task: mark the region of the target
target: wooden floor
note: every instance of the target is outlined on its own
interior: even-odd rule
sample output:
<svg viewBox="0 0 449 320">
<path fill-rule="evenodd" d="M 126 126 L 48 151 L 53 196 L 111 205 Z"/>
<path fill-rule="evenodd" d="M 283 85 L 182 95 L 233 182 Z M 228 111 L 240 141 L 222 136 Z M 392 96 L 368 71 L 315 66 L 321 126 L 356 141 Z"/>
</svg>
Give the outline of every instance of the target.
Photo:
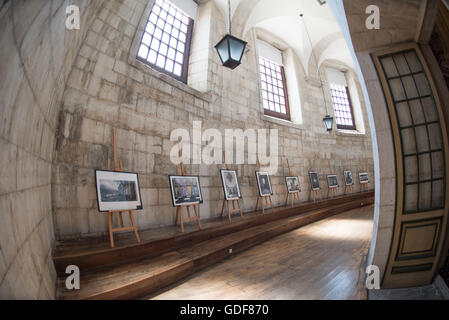
<svg viewBox="0 0 449 320">
<path fill-rule="evenodd" d="M 284 299 L 288 300 L 353 299 L 367 299 L 367 294 L 363 282 L 367 256 L 372 235 L 373 221 L 373 205 L 348 212 L 304 227 L 273 239 L 246 251 L 220 264 L 196 274 L 186 281 L 173 286 L 164 292 L 160 292 L 148 298 L 159 300 L 176 300 L 185 299 L 200 300 L 204 299 L 231 300 L 253 300 L 264 299 L 273 300 Z"/>
</svg>

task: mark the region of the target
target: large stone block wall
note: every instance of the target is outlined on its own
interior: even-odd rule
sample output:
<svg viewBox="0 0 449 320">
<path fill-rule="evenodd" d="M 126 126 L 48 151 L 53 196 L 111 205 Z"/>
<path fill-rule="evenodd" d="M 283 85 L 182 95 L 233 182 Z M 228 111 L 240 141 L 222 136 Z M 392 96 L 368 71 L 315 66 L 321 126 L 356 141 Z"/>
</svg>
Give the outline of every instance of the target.
<svg viewBox="0 0 449 320">
<path fill-rule="evenodd" d="M 0 178 L 0 269 L 0 299 L 50 299 L 56 296 L 56 278 L 51 255 L 55 240 L 51 193 L 51 173 L 60 113 L 65 84 L 70 74 L 72 65 L 91 19 L 103 1 L 76 0 L 72 1 L 56 0 L 12 0 L 0 2 Z M 66 7 L 71 4 L 78 5 L 81 12 L 81 31 L 67 31 L 65 27 L 66 15 Z"/>
<path fill-rule="evenodd" d="M 182 128 L 192 130 L 193 121 L 202 121 L 203 128 L 230 129 L 279 129 L 279 170 L 272 178 L 275 205 L 282 205 L 285 198 L 286 157 L 290 160 L 294 174 L 300 176 L 304 200 L 309 197 L 308 170 L 313 169 L 320 171 L 322 185 L 326 186 L 325 175 L 328 171 L 328 160 L 343 184 L 343 170 L 366 171 L 373 177 L 372 144 L 366 115 L 363 110 L 366 133 L 357 135 L 338 132 L 326 133 L 321 121 L 325 111 L 321 89 L 316 80 L 306 76 L 302 68 L 298 67 L 301 106 L 290 106 L 302 109 L 303 125 L 265 118 L 261 101 L 255 40 L 255 33 L 251 31 L 244 36 L 249 45 L 241 66 L 233 71 L 222 68 L 218 55 L 211 49 L 192 49 L 193 58 L 190 72 L 196 76 L 190 85 L 207 92 L 201 92 L 159 73 L 135 60 L 136 42 L 140 37 L 139 31 L 152 1 L 134 0 L 109 0 L 91 26 L 74 64 L 64 96 L 64 103 L 56 146 L 52 183 L 52 195 L 56 238 L 61 239 L 103 234 L 107 233 L 107 216 L 97 211 L 94 170 L 106 167 L 107 159 L 112 157 L 112 129 L 118 129 L 118 156 L 123 162 L 125 171 L 139 172 L 144 209 L 135 216 L 139 228 L 153 228 L 173 224 L 175 211 L 172 207 L 167 176 L 176 172 L 175 165 L 170 162 L 170 151 L 175 143 L 170 141 L 171 130 Z M 200 210 L 201 218 L 206 219 L 220 215 L 223 194 L 219 172 L 221 165 L 187 165 L 189 172 L 200 176 L 205 201 Z M 199 9 L 200 14 L 211 14 L 207 17 L 201 16 L 201 32 L 212 48 L 226 33 L 225 19 L 211 1 Z M 254 210 L 257 194 L 255 175 L 256 166 L 251 164 L 232 166 L 238 170 L 245 212 Z M 202 41 L 194 38 L 194 45 Z M 323 187 L 323 197 L 327 193 Z"/>
</svg>

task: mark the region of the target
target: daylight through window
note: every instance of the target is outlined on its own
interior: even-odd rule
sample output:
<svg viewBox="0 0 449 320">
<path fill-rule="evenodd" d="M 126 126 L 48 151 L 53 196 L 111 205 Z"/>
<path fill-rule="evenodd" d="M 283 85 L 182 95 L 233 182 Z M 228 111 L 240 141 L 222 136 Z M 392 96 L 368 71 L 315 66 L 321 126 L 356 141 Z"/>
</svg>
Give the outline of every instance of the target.
<svg viewBox="0 0 449 320">
<path fill-rule="evenodd" d="M 288 120 L 290 120 L 290 116 L 286 85 L 284 69 L 283 66 L 262 57 L 259 58 L 262 93 L 264 107 L 266 115 L 272 116 Z"/>
<path fill-rule="evenodd" d="M 193 19 L 167 0 L 156 0 L 149 17 L 141 42 L 138 52 L 138 59 L 148 64 L 159 71 L 168 74 L 177 79 L 185 83 L 187 82 L 188 61 L 193 27 Z"/>
<path fill-rule="evenodd" d="M 332 97 L 337 127 L 339 129 L 354 130 L 356 129 L 355 125 L 352 105 L 349 93 L 348 87 L 340 84 L 330 83 L 330 89 Z"/>
</svg>

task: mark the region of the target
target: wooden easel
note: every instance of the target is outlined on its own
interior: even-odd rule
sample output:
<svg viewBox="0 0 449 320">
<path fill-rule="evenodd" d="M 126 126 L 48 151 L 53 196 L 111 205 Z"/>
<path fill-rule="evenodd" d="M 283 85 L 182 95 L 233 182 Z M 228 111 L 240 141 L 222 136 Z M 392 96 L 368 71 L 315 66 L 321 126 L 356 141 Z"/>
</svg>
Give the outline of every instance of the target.
<svg viewBox="0 0 449 320">
<path fill-rule="evenodd" d="M 369 190 L 369 182 L 367 183 L 360 183 L 360 174 L 359 176 L 360 191 L 361 193 L 366 192 L 370 191 Z M 368 171 L 364 171 L 361 173 L 366 172 Z"/>
<path fill-rule="evenodd" d="M 329 184 L 328 187 L 328 191 L 327 198 L 333 198 L 338 196 L 338 191 L 339 187 L 329 188 Z M 328 165 L 329 171 L 328 175 L 334 175 L 336 174 L 331 172 L 333 172 L 331 169 L 330 160 L 328 160 Z M 328 184 L 328 181 L 327 182 Z"/>
<path fill-rule="evenodd" d="M 237 199 L 227 200 L 225 195 L 225 199 L 223 201 L 222 209 L 221 213 L 221 217 L 223 217 L 225 208 L 225 206 L 227 207 L 228 219 L 229 223 L 232 223 L 231 215 L 234 213 L 240 213 L 240 216 L 243 217 L 243 214 L 240 203 L 240 199 Z M 225 164 L 226 170 L 230 170 L 230 168 L 226 161 L 226 153 L 224 153 Z M 231 207 L 231 203 L 232 205 L 232 210 Z"/>
<path fill-rule="evenodd" d="M 345 195 L 349 193 L 351 194 L 354 193 L 354 179 L 352 185 L 346 185 L 346 177 L 344 177 L 345 183 L 345 189 L 344 191 Z"/>
<path fill-rule="evenodd" d="M 369 190 L 368 184 L 370 183 L 363 183 L 365 184 L 361 184 L 360 191 L 361 193 L 366 192 L 370 191 Z"/>
<path fill-rule="evenodd" d="M 270 208 L 271 206 L 272 213 L 275 213 L 275 211 L 272 200 L 272 195 L 261 196 L 260 194 L 260 190 L 258 190 L 258 196 L 256 204 L 255 212 L 259 211 L 258 210 L 259 204 L 259 199 L 262 205 L 262 212 L 264 215 L 265 211 L 265 208 Z M 260 171 L 261 168 L 259 160 L 259 159 L 257 159 L 257 166 Z"/>
<path fill-rule="evenodd" d="M 203 230 L 200 222 L 199 211 L 199 204 L 187 204 L 185 205 L 181 205 L 176 208 L 176 215 L 175 226 L 177 226 L 179 220 L 182 234 L 184 232 L 184 222 L 196 221 L 200 230 Z M 180 165 L 176 167 L 177 175 L 188 176 L 187 170 L 183 164 L 182 159 L 182 147 L 179 152 L 179 156 L 181 160 Z M 183 208 L 186 208 L 187 213 L 187 217 L 183 217 Z M 191 208 L 193 208 L 194 216 L 191 216 Z"/>
<path fill-rule="evenodd" d="M 311 194 L 313 198 L 314 203 L 315 201 L 316 203 L 319 198 L 322 202 L 321 187 L 317 190 L 313 190 L 311 185 Z M 314 161 L 317 161 L 318 159 L 318 157 L 316 153 L 315 153 L 314 157 Z M 309 180 L 310 178 L 310 172 L 312 171 L 309 171 Z M 318 170 L 314 171 L 318 173 Z"/>
<path fill-rule="evenodd" d="M 369 180 L 368 183 L 362 184 L 360 182 L 360 176 L 359 177 L 360 191 L 361 193 L 366 192 L 370 191 L 369 190 Z M 364 161 L 364 168 L 367 167 L 368 167 L 368 162 L 366 158 Z M 362 171 L 362 173 L 368 173 L 368 171 Z M 360 172 L 358 173 L 360 174 Z"/>
<path fill-rule="evenodd" d="M 287 186 L 287 190 L 286 205 L 287 207 L 289 198 L 291 199 L 291 205 L 292 209 L 294 206 L 294 202 L 297 201 L 301 204 L 300 191 L 295 192 L 290 194 L 288 191 L 288 187 Z M 289 162 L 288 158 L 287 160 L 288 170 L 289 173 L 288 174 L 289 176 L 293 176 Z"/>
<path fill-rule="evenodd" d="M 121 209 L 116 211 L 108 211 L 108 219 L 110 242 L 111 248 L 114 248 L 114 241 L 113 234 L 116 232 L 130 231 L 134 231 L 138 243 L 141 242 L 135 223 L 133 216 L 133 210 L 128 210 L 122 211 Z M 114 127 L 113 132 L 113 163 L 115 172 L 123 172 L 123 165 L 121 160 L 117 163 L 117 155 L 116 134 L 116 130 Z M 118 213 L 120 220 L 120 228 L 113 228 L 112 223 L 114 213 Z M 124 227 L 123 214 L 124 212 L 128 212 L 132 227 Z M 111 162 L 108 157 L 108 170 L 111 170 Z"/>
<path fill-rule="evenodd" d="M 316 202 L 319 200 L 322 201 L 321 189 L 317 190 L 312 190 L 313 201 Z"/>
</svg>

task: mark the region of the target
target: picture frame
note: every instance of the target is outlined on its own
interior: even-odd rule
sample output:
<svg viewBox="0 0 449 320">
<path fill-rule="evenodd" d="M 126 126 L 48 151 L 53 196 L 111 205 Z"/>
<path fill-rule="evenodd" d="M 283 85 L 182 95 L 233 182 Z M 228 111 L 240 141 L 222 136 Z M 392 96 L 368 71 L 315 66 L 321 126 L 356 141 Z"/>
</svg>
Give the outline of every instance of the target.
<svg viewBox="0 0 449 320">
<path fill-rule="evenodd" d="M 369 174 L 365 172 L 363 173 L 359 173 L 359 180 L 360 184 L 368 184 L 369 182 Z"/>
<path fill-rule="evenodd" d="M 331 175 L 327 175 L 328 188 L 330 189 L 333 188 L 338 188 L 339 186 L 338 179 L 337 175 L 333 174 Z"/>
<path fill-rule="evenodd" d="M 354 184 L 353 175 L 352 171 L 344 171 L 344 175 L 345 185 L 348 186 L 353 186 Z"/>
<path fill-rule="evenodd" d="M 258 186 L 260 196 L 263 197 L 268 196 L 272 196 L 273 192 L 270 177 L 268 173 L 266 172 L 256 171 L 256 178 Z"/>
<path fill-rule="evenodd" d="M 200 182 L 199 176 L 188 176 L 174 175 L 170 175 L 169 178 L 170 191 L 172 199 L 172 203 L 174 207 L 178 207 L 187 205 L 191 205 L 202 204 L 203 200 Z"/>
<path fill-rule="evenodd" d="M 319 174 L 316 172 L 309 172 L 309 177 L 312 191 L 316 191 L 321 190 L 320 184 L 319 181 Z"/>
<path fill-rule="evenodd" d="M 102 170 L 95 170 L 95 179 L 97 195 L 98 212 L 124 211 L 137 210 L 142 210 L 143 208 L 138 175 L 137 173 L 121 172 Z"/>
<path fill-rule="evenodd" d="M 299 177 L 295 176 L 287 176 L 285 178 L 287 189 L 289 194 L 301 192 L 301 189 L 299 181 Z"/>
<path fill-rule="evenodd" d="M 233 170 L 229 170 L 227 169 L 225 170 L 221 170 L 220 172 L 224 194 L 227 201 L 242 199 L 242 197 L 239 185 L 237 171 Z"/>
</svg>

